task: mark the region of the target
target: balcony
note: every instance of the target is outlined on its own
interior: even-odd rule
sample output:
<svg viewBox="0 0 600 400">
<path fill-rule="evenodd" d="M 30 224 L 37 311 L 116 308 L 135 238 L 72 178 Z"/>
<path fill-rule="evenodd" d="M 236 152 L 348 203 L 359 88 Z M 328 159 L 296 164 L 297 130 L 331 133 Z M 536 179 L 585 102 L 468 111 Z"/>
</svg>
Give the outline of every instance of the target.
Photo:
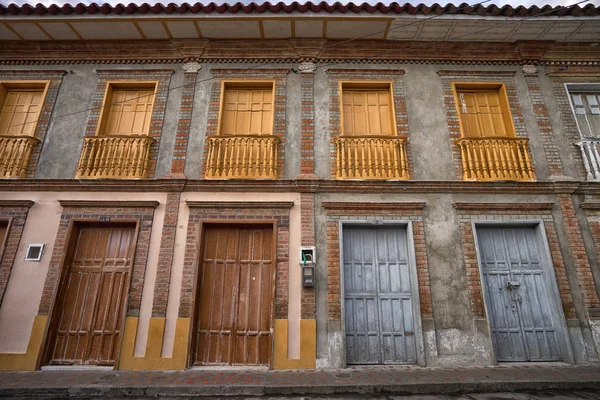
<svg viewBox="0 0 600 400">
<path fill-rule="evenodd" d="M 150 148 L 155 139 L 147 136 L 115 135 L 107 135 L 105 136 L 89 136 L 84 138 L 85 141 L 78 167 L 76 177 L 88 179 L 103 178 L 136 179 L 141 179 L 147 177 Z"/>
<path fill-rule="evenodd" d="M 409 179 L 406 149 L 407 138 L 403 136 L 377 136 L 368 135 L 364 136 L 340 136 L 335 139 L 336 151 L 336 179 L 404 180 Z"/>
<path fill-rule="evenodd" d="M 460 148 L 462 159 L 464 180 L 492 181 L 497 180 L 528 181 L 536 180 L 528 145 L 528 139 L 520 138 L 512 138 L 482 137 L 480 138 L 465 138 L 455 141 Z"/>
<path fill-rule="evenodd" d="M 22 178 L 26 177 L 26 173 L 29 163 L 33 147 L 41 141 L 39 139 L 29 136 L 18 136 L 0 135 L 0 178 Z"/>
<path fill-rule="evenodd" d="M 206 178 L 219 179 L 276 179 L 278 175 L 278 149 L 280 140 L 277 136 L 269 135 L 228 135 L 208 137 L 208 154 L 206 168 Z"/>
<path fill-rule="evenodd" d="M 592 138 L 585 138 L 577 143 L 581 150 L 588 180 L 600 180 L 600 139 Z"/>
</svg>

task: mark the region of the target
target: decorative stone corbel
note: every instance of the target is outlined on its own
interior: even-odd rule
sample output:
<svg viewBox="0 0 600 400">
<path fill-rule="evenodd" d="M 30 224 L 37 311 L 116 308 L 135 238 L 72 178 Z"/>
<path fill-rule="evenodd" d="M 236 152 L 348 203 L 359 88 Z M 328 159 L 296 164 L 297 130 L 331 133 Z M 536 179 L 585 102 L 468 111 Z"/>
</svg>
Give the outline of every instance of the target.
<svg viewBox="0 0 600 400">
<path fill-rule="evenodd" d="M 185 72 L 196 73 L 202 68 L 201 64 L 197 62 L 185 62 L 182 67 Z"/>
<path fill-rule="evenodd" d="M 537 66 L 530 64 L 525 64 L 527 65 L 523 65 L 522 68 L 523 73 L 527 76 L 527 75 L 531 76 L 532 75 L 537 75 L 539 71 L 537 67 Z"/>
<path fill-rule="evenodd" d="M 300 63 L 298 68 L 301 74 L 313 74 L 316 70 L 316 64 L 312 62 L 304 62 Z"/>
</svg>

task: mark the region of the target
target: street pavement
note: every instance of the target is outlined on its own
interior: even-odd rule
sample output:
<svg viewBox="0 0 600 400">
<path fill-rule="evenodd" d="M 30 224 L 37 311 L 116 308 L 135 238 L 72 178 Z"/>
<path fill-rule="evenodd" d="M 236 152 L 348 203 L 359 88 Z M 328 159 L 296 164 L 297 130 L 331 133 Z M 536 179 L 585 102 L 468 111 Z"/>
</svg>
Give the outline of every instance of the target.
<svg viewBox="0 0 600 400">
<path fill-rule="evenodd" d="M 194 396 L 217 397 L 232 396 L 243 399 L 249 396 L 259 396 L 263 399 L 275 400 L 279 397 L 290 399 L 369 399 L 394 400 L 406 398 L 432 399 L 489 400 L 512 399 L 600 399 L 600 364 L 573 365 L 562 363 L 506 364 L 488 367 L 467 367 L 445 368 L 406 366 L 357 367 L 342 369 L 299 370 L 221 369 L 196 369 L 181 371 L 137 371 L 78 369 L 49 370 L 25 372 L 0 372 L 0 397 L 21 398 L 190 398 Z M 506 395 L 518 397 L 503 397 L 505 392 L 519 392 Z M 427 395 L 446 395 L 438 398 Z M 410 394 L 419 396 L 403 397 Z"/>
</svg>

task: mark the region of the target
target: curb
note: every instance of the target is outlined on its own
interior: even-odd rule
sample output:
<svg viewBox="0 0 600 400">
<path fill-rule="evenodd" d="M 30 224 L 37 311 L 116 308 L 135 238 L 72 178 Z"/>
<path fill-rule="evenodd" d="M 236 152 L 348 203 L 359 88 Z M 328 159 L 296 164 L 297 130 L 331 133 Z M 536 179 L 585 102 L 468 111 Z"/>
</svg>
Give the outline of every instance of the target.
<svg viewBox="0 0 600 400">
<path fill-rule="evenodd" d="M 378 394 L 408 395 L 413 394 L 438 394 L 488 392 L 507 392 L 531 390 L 600 390 L 600 380 L 596 381 L 551 381 L 503 382 L 491 381 L 487 382 L 417 383 L 394 384 L 388 385 L 343 385 L 321 386 L 310 385 L 300 386 L 216 386 L 212 385 L 204 386 L 160 386 L 134 387 L 114 386 L 107 384 L 87 384 L 68 387 L 42 388 L 0 388 L 0 397 L 60 397 L 64 398 L 85 397 L 116 397 L 123 398 L 158 397 L 225 396 L 301 395 Z"/>
</svg>

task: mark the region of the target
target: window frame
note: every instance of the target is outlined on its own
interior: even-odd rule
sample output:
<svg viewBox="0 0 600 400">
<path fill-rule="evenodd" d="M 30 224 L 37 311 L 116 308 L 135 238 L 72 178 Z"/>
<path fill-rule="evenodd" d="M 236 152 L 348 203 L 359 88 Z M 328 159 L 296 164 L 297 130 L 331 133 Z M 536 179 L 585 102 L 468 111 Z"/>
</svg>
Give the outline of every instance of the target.
<svg viewBox="0 0 600 400">
<path fill-rule="evenodd" d="M 573 118 L 577 127 L 578 134 L 580 139 L 598 139 L 591 137 L 583 136 L 578 120 L 573 102 L 572 96 L 572 92 L 575 91 L 581 93 L 587 92 L 600 94 L 600 83 L 589 82 L 587 83 L 580 83 L 573 82 L 569 83 L 564 83 L 564 86 Z M 600 136 L 600 132 L 598 132 L 599 138 Z"/>
<path fill-rule="evenodd" d="M 244 134 L 251 136 L 273 136 L 275 129 L 275 100 L 276 80 L 267 80 L 261 79 L 257 80 L 251 79 L 243 80 L 245 79 L 227 79 L 221 81 L 219 113 L 217 125 L 217 131 L 216 136 L 220 137 L 229 136 L 237 136 L 235 135 L 226 135 L 222 133 L 223 123 L 222 125 L 223 119 L 225 103 L 225 93 L 228 87 L 244 89 L 259 88 L 264 88 L 266 89 L 270 87 L 272 94 L 271 104 L 272 108 L 271 126 L 270 133 L 267 135 Z"/>
<path fill-rule="evenodd" d="M 108 80 L 106 84 L 98 123 L 96 129 L 95 136 L 118 136 L 123 134 L 106 134 L 105 132 L 108 119 L 111 110 L 112 100 L 112 95 L 115 89 L 130 90 L 140 90 L 153 88 L 152 110 L 150 116 L 151 120 L 154 113 L 154 108 L 156 103 L 157 91 L 160 81 L 154 80 L 145 81 L 137 80 Z M 150 136 L 151 122 L 148 131 L 144 134 L 124 134 L 133 137 L 143 137 Z"/>
<path fill-rule="evenodd" d="M 457 115 L 461 133 L 461 138 L 479 138 L 483 139 L 518 138 L 515 127 L 507 92 L 506 87 L 504 82 L 481 82 L 455 81 L 451 83 Z M 479 91 L 486 92 L 497 91 L 500 105 L 505 126 L 507 130 L 506 136 L 470 136 L 466 135 L 466 131 L 463 122 L 459 96 L 459 91 Z"/>
<path fill-rule="evenodd" d="M 45 105 L 47 95 L 51 82 L 50 80 L 0 80 L 0 110 L 3 109 L 6 98 L 8 92 L 13 91 L 19 92 L 20 91 L 38 91 L 42 93 L 42 100 L 39 112 L 32 130 L 32 135 L 9 135 L 6 133 L 0 131 L 0 136 L 24 136 L 35 137 L 35 135 L 39 121 Z"/>
<path fill-rule="evenodd" d="M 349 90 L 356 89 L 372 90 L 383 89 L 387 90 L 390 101 L 390 110 L 389 121 L 392 133 L 391 135 L 369 135 L 375 137 L 397 137 L 398 135 L 395 104 L 394 99 L 394 80 L 340 80 L 338 83 L 338 92 L 340 112 L 340 137 L 359 137 L 363 135 L 349 135 L 344 132 L 344 104 L 343 99 L 344 91 L 344 87 Z"/>
</svg>

